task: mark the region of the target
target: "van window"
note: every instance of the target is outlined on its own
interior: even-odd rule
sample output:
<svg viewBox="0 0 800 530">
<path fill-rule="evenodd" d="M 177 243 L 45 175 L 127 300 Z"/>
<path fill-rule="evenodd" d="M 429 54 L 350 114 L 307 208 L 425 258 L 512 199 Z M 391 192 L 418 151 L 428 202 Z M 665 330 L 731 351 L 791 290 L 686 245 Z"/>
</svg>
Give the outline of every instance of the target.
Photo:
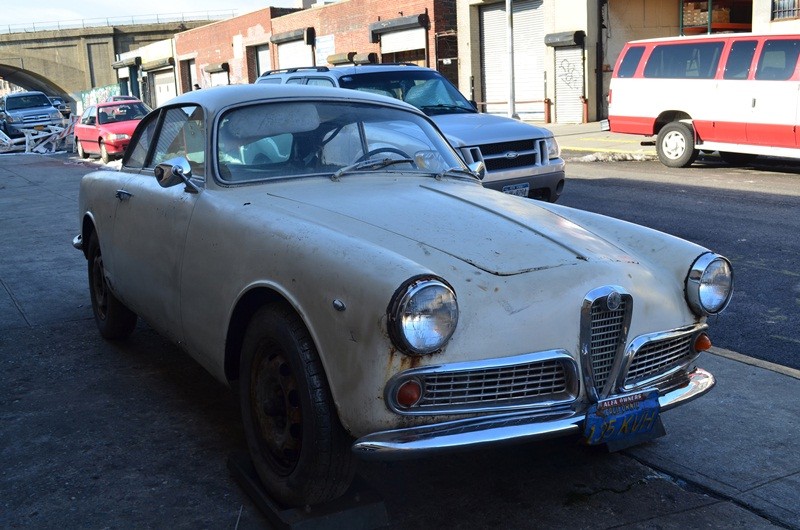
<svg viewBox="0 0 800 530">
<path fill-rule="evenodd" d="M 800 53 L 800 40 L 767 40 L 764 45 L 759 60 L 755 76 L 756 80 L 786 80 L 792 77 L 795 70 L 798 57 Z"/>
<path fill-rule="evenodd" d="M 743 80 L 748 78 L 753 57 L 757 43 L 756 41 L 738 41 L 733 43 L 725 66 L 724 79 Z"/>
<path fill-rule="evenodd" d="M 617 73 L 617 77 L 624 78 L 633 77 L 643 54 L 645 49 L 643 46 L 637 46 L 629 48 L 621 62 Z"/>
<path fill-rule="evenodd" d="M 668 44 L 655 46 L 645 67 L 644 76 L 648 78 L 679 78 L 710 79 L 714 77 L 716 72 L 723 46 L 723 42 L 704 42 L 700 43 Z"/>
</svg>

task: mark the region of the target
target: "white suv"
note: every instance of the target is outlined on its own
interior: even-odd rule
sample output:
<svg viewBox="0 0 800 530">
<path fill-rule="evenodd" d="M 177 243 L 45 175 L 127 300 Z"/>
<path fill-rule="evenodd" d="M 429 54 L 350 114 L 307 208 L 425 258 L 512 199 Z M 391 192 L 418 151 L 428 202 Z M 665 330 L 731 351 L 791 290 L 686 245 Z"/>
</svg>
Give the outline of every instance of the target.
<svg viewBox="0 0 800 530">
<path fill-rule="evenodd" d="M 349 88 L 401 99 L 421 109 L 436 123 L 448 140 L 461 154 L 467 163 L 483 161 L 486 168 L 484 186 L 507 193 L 555 202 L 562 192 L 565 177 L 564 164 L 557 142 L 549 130 L 505 117 L 478 113 L 474 104 L 468 101 L 455 86 L 435 70 L 408 64 L 366 64 L 350 66 L 293 68 L 269 71 L 261 75 L 255 83 L 291 83 Z"/>
</svg>

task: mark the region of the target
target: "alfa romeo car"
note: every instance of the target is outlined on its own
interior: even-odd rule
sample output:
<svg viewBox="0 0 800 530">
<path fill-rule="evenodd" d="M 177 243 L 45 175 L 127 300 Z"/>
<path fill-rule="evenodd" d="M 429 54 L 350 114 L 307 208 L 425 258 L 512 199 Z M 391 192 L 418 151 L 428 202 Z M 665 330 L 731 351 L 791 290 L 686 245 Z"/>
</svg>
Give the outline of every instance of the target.
<svg viewBox="0 0 800 530">
<path fill-rule="evenodd" d="M 426 115 L 400 100 L 350 90 L 280 84 L 272 86 L 228 86 L 187 93 L 150 113 L 137 127 L 119 172 L 99 171 L 83 176 L 79 197 L 79 232 L 73 243 L 87 258 L 89 291 L 96 323 L 103 338 L 121 340 L 132 334 L 139 316 L 178 345 L 223 383 L 237 390 L 250 457 L 267 492 L 281 505 L 309 505 L 333 499 L 348 490 L 358 459 L 393 459 L 561 436 L 620 449 L 664 434 L 661 413 L 708 392 L 716 384 L 712 375 L 695 365 L 699 354 L 711 347 L 707 317 L 723 311 L 732 296 L 733 274 L 729 260 L 693 243 L 619 220 L 483 188 L 481 163 L 467 166 Z"/>
</svg>

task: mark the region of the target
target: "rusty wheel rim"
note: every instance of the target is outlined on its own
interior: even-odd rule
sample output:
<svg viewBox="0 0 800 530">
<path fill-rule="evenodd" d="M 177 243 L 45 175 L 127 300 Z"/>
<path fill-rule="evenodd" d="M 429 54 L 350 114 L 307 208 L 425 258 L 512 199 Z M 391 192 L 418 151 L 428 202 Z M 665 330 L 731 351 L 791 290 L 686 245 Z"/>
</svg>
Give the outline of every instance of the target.
<svg viewBox="0 0 800 530">
<path fill-rule="evenodd" d="M 299 459 L 302 442 L 302 412 L 297 381 L 285 356 L 272 344 L 264 344 L 258 349 L 257 362 L 251 376 L 251 410 L 261 451 L 275 471 L 282 475 L 288 475 L 294 470 Z"/>
</svg>

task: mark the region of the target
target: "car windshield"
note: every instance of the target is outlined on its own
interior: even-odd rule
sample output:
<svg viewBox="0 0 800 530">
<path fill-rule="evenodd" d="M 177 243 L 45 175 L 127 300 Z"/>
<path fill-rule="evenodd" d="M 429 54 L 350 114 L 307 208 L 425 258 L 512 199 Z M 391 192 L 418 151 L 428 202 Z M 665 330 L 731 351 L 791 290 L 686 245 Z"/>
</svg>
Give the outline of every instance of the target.
<svg viewBox="0 0 800 530">
<path fill-rule="evenodd" d="M 411 69 L 380 72 L 359 73 L 342 77 L 339 84 L 343 87 L 393 97 L 404 101 L 422 110 L 429 115 L 449 113 L 472 113 L 477 112 L 467 99 L 460 93 L 456 87 L 437 72 L 432 70 L 424 70 Z"/>
<path fill-rule="evenodd" d="M 14 110 L 27 108 L 48 107 L 53 107 L 48 97 L 43 94 L 28 94 L 20 96 L 9 97 L 6 102 L 6 110 Z"/>
<path fill-rule="evenodd" d="M 314 102 L 270 103 L 239 107 L 224 114 L 220 120 L 217 135 L 217 159 L 220 177 L 225 181 L 236 182 L 313 175 L 324 175 L 334 178 L 356 172 L 421 173 L 439 175 L 451 169 L 464 170 L 464 164 L 449 145 L 428 121 L 413 112 L 378 105 L 328 101 Z"/>
<path fill-rule="evenodd" d="M 148 112 L 148 108 L 141 102 L 132 102 L 128 103 L 122 103 L 118 105 L 108 105 L 98 108 L 98 124 L 104 124 L 136 120 L 141 120 Z"/>
</svg>

